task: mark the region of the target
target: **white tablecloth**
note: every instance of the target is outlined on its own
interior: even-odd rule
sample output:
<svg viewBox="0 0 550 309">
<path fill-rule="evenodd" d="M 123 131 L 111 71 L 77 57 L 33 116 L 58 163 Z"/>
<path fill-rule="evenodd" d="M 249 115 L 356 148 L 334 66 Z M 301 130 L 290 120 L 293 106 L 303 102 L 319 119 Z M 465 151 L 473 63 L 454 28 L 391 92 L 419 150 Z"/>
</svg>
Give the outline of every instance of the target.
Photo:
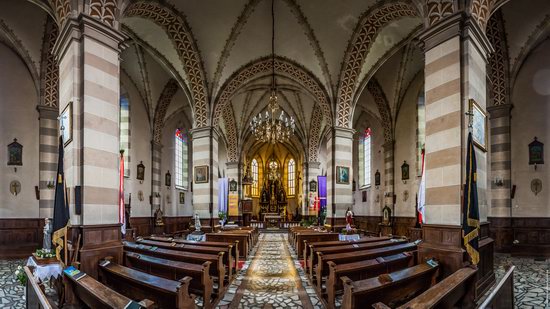
<svg viewBox="0 0 550 309">
<path fill-rule="evenodd" d="M 360 235 L 358 234 L 353 234 L 349 235 L 339 234 L 339 240 L 342 241 L 355 241 L 360 239 Z"/>
<path fill-rule="evenodd" d="M 62 275 L 63 269 L 59 263 L 54 263 L 43 265 L 38 265 L 32 257 L 29 257 L 26 266 L 34 266 L 34 271 L 33 275 L 43 281 L 49 280 L 51 277 L 56 278 Z"/>
<path fill-rule="evenodd" d="M 204 241 L 206 240 L 206 236 L 205 234 L 199 235 L 188 234 L 186 238 L 187 240 L 192 241 Z"/>
</svg>

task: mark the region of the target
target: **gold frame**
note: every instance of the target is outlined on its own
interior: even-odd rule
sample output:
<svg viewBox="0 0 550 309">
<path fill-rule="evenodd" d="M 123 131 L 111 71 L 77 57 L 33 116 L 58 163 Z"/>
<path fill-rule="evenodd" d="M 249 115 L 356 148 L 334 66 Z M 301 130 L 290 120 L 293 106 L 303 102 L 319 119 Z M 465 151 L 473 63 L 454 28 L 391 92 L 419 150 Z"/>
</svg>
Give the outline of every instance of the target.
<svg viewBox="0 0 550 309">
<path fill-rule="evenodd" d="M 204 183 L 208 183 L 209 181 L 209 166 L 207 165 L 204 165 L 200 166 L 195 166 L 194 169 L 194 182 L 197 184 Z M 205 180 L 198 181 L 197 178 L 197 170 L 199 169 L 205 169 Z"/>
<path fill-rule="evenodd" d="M 483 123 L 484 131 L 484 144 L 481 144 L 481 142 L 477 140 L 472 128 L 472 138 L 474 145 L 480 149 L 484 152 L 487 152 L 488 132 L 488 123 L 487 114 L 481 107 L 474 99 L 469 99 L 469 111 L 472 115 L 471 114 L 472 120 L 472 125 L 473 125 L 475 111 L 478 111 L 483 117 L 484 125 Z"/>
<path fill-rule="evenodd" d="M 60 115 L 59 124 L 60 131 L 61 131 L 61 127 L 63 120 L 64 115 L 68 112 L 68 116 L 67 117 L 69 126 L 68 131 L 69 136 L 68 134 L 67 140 L 64 140 L 65 137 L 63 133 L 62 135 L 63 139 L 63 146 L 66 147 L 73 139 L 73 114 L 72 101 L 67 104 L 67 105 L 63 110 Z M 67 129 L 66 127 L 63 132 L 64 133 Z"/>
</svg>

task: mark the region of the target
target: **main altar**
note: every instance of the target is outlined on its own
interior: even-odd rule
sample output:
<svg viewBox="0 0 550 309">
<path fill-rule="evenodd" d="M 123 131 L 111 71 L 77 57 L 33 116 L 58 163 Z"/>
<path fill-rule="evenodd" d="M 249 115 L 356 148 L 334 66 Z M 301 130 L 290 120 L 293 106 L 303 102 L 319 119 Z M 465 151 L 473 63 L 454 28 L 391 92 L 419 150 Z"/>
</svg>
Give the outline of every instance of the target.
<svg viewBox="0 0 550 309">
<path fill-rule="evenodd" d="M 276 164 L 275 166 L 270 166 L 270 172 L 268 178 L 264 182 L 261 190 L 259 203 L 260 205 L 260 219 L 272 226 L 278 226 L 278 224 L 282 219 L 286 218 L 287 204 L 287 196 L 281 180 L 280 173 L 278 173 Z"/>
</svg>

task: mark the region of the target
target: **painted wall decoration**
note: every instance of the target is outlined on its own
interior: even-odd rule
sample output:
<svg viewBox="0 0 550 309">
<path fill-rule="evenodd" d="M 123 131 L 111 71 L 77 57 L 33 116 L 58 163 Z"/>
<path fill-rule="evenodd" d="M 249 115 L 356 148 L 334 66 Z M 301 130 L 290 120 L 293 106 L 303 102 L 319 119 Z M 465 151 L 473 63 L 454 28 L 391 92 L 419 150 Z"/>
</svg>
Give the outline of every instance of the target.
<svg viewBox="0 0 550 309">
<path fill-rule="evenodd" d="M 236 180 L 232 179 L 229 183 L 230 192 L 231 191 L 233 192 L 237 191 L 238 187 L 238 184 Z"/>
<path fill-rule="evenodd" d="M 531 190 L 535 195 L 536 197 L 542 190 L 542 182 L 540 179 L 536 178 L 531 181 Z"/>
<path fill-rule="evenodd" d="M 19 182 L 20 181 L 14 180 L 10 182 L 10 193 L 15 196 L 17 196 L 21 191 L 21 183 Z"/>
<path fill-rule="evenodd" d="M 142 161 L 140 161 L 140 162 L 137 166 L 137 170 L 136 179 L 140 180 L 140 183 L 142 183 L 144 179 L 145 167 Z"/>
<path fill-rule="evenodd" d="M 311 180 L 309 183 L 309 191 L 312 192 L 316 192 L 317 190 L 317 182 L 315 180 Z"/>
<path fill-rule="evenodd" d="M 17 138 L 14 138 L 13 142 L 8 145 L 8 161 L 7 165 L 10 166 L 21 166 L 23 165 L 22 160 L 22 150 L 23 146 L 19 143 L 17 142 Z"/>
</svg>

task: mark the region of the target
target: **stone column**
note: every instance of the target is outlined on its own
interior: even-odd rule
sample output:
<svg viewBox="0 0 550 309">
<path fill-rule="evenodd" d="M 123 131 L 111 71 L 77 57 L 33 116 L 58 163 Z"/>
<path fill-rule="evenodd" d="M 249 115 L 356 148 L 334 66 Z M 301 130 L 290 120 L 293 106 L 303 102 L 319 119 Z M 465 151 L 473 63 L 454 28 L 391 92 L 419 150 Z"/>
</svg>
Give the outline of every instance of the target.
<svg viewBox="0 0 550 309">
<path fill-rule="evenodd" d="M 394 170 L 394 149 L 395 141 L 388 141 L 383 144 L 384 154 L 384 184 L 385 188 L 384 197 L 384 207 L 387 206 L 392 210 L 392 216 L 394 216 Z"/>
<path fill-rule="evenodd" d="M 491 227 L 491 235 L 499 235 L 499 237 L 494 237 L 495 241 L 495 250 L 499 252 L 509 252 L 512 246 L 513 232 L 511 223 L 511 209 L 512 205 L 511 196 L 511 137 L 510 132 L 511 126 L 510 122 L 511 108 L 511 104 L 503 104 L 505 105 L 491 106 L 487 108 L 490 114 L 490 147 L 491 155 L 490 159 L 491 165 L 489 182 L 491 187 L 491 205 L 489 212 Z M 495 180 L 502 180 L 502 184 L 497 184 Z"/>
<path fill-rule="evenodd" d="M 72 129 L 72 140 L 65 148 L 65 168 L 66 184 L 69 189 L 69 198 L 72 224 L 94 225 L 101 224 L 118 224 L 119 172 L 118 168 L 119 154 L 119 77 L 119 61 L 124 35 L 104 23 L 81 13 L 76 19 L 70 18 L 65 22 L 54 48 L 54 53 L 58 57 L 60 82 L 59 89 L 59 109 L 60 113 L 72 102 Z M 82 186 L 82 215 L 74 214 L 74 186 Z"/>
<path fill-rule="evenodd" d="M 457 13 L 438 23 L 420 35 L 420 39 L 424 42 L 425 56 L 426 156 L 426 222 L 423 226 L 423 235 L 424 241 L 419 247 L 419 259 L 434 257 L 441 261 L 446 276 L 463 266 L 464 252 L 462 245 L 461 220 L 461 200 L 465 171 L 465 153 L 467 144 L 468 124 L 469 117 L 465 113 L 469 108 L 469 100 L 473 98 L 484 111 L 486 104 L 486 70 L 487 56 L 492 50 L 485 35 L 476 22 L 463 13 Z M 486 153 L 476 148 L 478 191 L 481 218 L 486 207 Z"/>
<path fill-rule="evenodd" d="M 193 203 L 194 213 L 198 213 L 201 219 L 206 222 L 206 219 L 213 219 L 216 223 L 218 212 L 217 207 L 218 195 L 218 133 L 216 129 L 212 127 L 203 127 L 192 129 L 193 140 L 192 144 L 193 152 Z M 195 171 L 198 166 L 208 166 L 208 182 L 204 183 L 196 183 L 195 178 Z"/>
<path fill-rule="evenodd" d="M 57 118 L 59 112 L 57 107 L 51 107 L 40 105 L 37 107 L 39 114 L 39 166 L 40 170 L 39 175 L 39 188 L 40 192 L 39 211 L 41 218 L 49 217 L 53 217 L 53 209 L 55 193 L 55 189 L 47 187 L 48 183 L 55 185 L 57 169 L 58 151 L 59 135 Z"/>
<path fill-rule="evenodd" d="M 151 172 L 152 178 L 151 183 L 152 205 L 152 210 L 151 217 L 153 217 L 156 210 L 160 207 L 162 198 L 160 195 L 161 194 L 162 180 L 161 166 L 162 156 L 162 150 L 163 146 L 159 142 L 151 141 L 152 161 Z"/>
<path fill-rule="evenodd" d="M 352 206 L 353 202 L 352 189 L 353 172 L 352 167 L 353 129 L 345 128 L 335 127 L 327 142 L 329 156 L 327 164 L 328 169 L 327 174 L 327 222 L 330 224 L 343 224 L 347 208 Z M 348 177 L 348 183 L 338 183 L 337 178 L 337 167 L 348 167 L 349 174 Z M 341 218 L 340 222 L 335 218 Z"/>
<path fill-rule="evenodd" d="M 320 162 L 308 162 L 303 164 L 303 192 L 307 198 L 310 192 L 309 189 L 309 182 L 313 180 L 319 182 L 317 177 L 321 175 L 320 166 Z M 302 207 L 301 211 L 303 215 L 307 215 L 308 204 L 305 198 L 302 202 Z M 319 194 L 319 183 L 317 186 L 317 190 L 315 193 L 317 197 Z"/>
</svg>

